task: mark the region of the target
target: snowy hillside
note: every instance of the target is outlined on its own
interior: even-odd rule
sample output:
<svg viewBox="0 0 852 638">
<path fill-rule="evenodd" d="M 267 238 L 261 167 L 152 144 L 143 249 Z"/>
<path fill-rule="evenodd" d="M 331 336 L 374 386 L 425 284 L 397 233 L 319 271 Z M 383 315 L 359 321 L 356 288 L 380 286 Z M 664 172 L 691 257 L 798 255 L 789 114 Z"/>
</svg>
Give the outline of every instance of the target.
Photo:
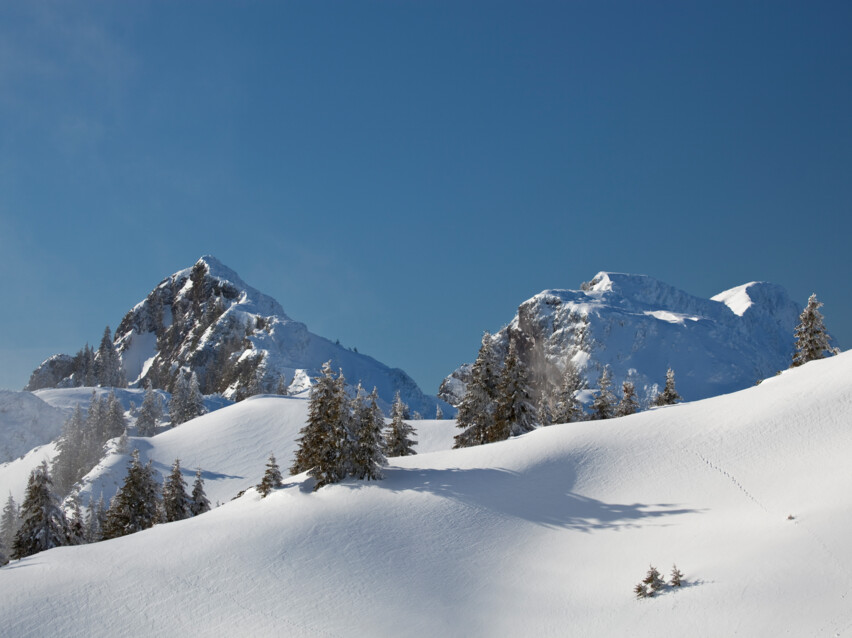
<svg viewBox="0 0 852 638">
<path fill-rule="evenodd" d="M 546 290 L 521 304 L 512 322 L 492 337 L 497 352 L 505 353 L 511 332 L 519 331 L 535 346 L 528 363 L 535 373 L 558 387 L 560 372 L 569 358 L 584 372 L 590 386 L 595 387 L 603 366 L 609 366 L 617 391 L 624 380 L 632 381 L 645 400 L 664 384 L 667 368 L 675 369 L 678 391 L 688 401 L 739 390 L 790 366 L 793 349 L 793 333 L 802 307 L 790 300 L 781 286 L 755 281 L 706 299 L 698 298 L 648 276 L 601 272 L 580 290 Z M 444 380 L 438 396 L 458 406 L 469 378 L 469 366 L 462 366 Z"/>
<path fill-rule="evenodd" d="M 0 569 L 0 617 L 9 636 L 88 636 L 186 634 L 190 635 L 387 636 L 852 636 L 852 522 L 850 457 L 852 453 L 852 352 L 796 368 L 739 393 L 639 413 L 626 418 L 552 426 L 501 443 L 390 460 L 384 481 L 368 483 L 349 481 L 311 492 L 312 482 L 301 474 L 263 500 L 253 490 L 205 515 L 103 543 L 50 550 Z M 299 401 L 261 398 L 228 408 L 145 441 L 166 457 L 180 454 L 189 467 L 222 447 L 246 461 L 234 461 L 233 474 L 259 473 L 269 448 L 278 444 L 273 423 L 288 431 Z M 686 576 L 686 586 L 642 601 L 631 592 L 651 563 L 666 573 L 675 562 Z M 207 438 L 243 433 L 227 416 L 244 423 L 251 436 L 208 446 Z"/>
<path fill-rule="evenodd" d="M 385 408 L 391 403 L 397 389 L 408 406 L 426 416 L 434 416 L 439 402 L 447 415 L 454 411 L 446 403 L 424 394 L 404 371 L 390 368 L 370 357 L 345 348 L 308 331 L 305 325 L 289 318 L 278 302 L 248 285 L 232 270 L 211 256 L 203 256 L 193 267 L 182 270 L 166 278 L 126 315 L 115 330 L 114 341 L 127 382 L 143 387 L 148 380 L 157 388 L 172 391 L 180 367 L 186 367 L 196 372 L 203 394 L 217 394 L 236 399 L 266 392 L 297 394 L 309 387 L 311 378 L 317 376 L 323 363 L 330 360 L 334 369 L 342 369 L 348 383 L 354 386 L 360 381 L 368 390 L 375 386 Z M 85 349 L 75 356 L 54 355 L 34 371 L 27 389 L 88 385 L 102 363 L 99 353 L 87 353 Z"/>
<path fill-rule="evenodd" d="M 65 412 L 50 405 L 38 397 L 28 392 L 20 392 L 0 390 L 0 463 L 8 462 L 25 454 L 37 446 L 48 443 L 60 434 L 64 420 L 67 416 Z"/>
</svg>

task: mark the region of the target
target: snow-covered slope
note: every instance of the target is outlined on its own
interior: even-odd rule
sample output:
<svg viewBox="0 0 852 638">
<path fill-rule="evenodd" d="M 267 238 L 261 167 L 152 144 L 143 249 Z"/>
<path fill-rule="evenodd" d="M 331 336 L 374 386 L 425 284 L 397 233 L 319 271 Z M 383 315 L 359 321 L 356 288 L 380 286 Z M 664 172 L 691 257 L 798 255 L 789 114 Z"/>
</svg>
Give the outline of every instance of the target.
<svg viewBox="0 0 852 638">
<path fill-rule="evenodd" d="M 0 463 L 5 463 L 25 454 L 37 446 L 48 443 L 60 434 L 66 416 L 63 411 L 50 405 L 32 393 L 0 390 Z"/>
<path fill-rule="evenodd" d="M 783 288 L 769 283 L 751 282 L 707 299 L 698 298 L 648 276 L 601 272 L 579 290 L 546 290 L 521 304 L 512 322 L 492 337 L 497 352 L 505 353 L 511 331 L 521 331 L 537 351 L 531 352 L 533 371 L 557 385 L 566 361 L 572 358 L 594 388 L 603 365 L 610 368 L 617 394 L 624 380 L 632 381 L 646 401 L 664 384 L 667 368 L 675 369 L 678 392 L 688 401 L 739 390 L 790 366 L 793 349 L 793 334 L 801 308 L 790 300 Z M 464 365 L 445 379 L 438 396 L 457 406 L 463 396 L 469 373 Z"/>
<path fill-rule="evenodd" d="M 621 419 L 551 426 L 502 443 L 391 460 L 384 482 L 365 483 L 350 481 L 314 492 L 305 476 L 289 477 L 286 486 L 262 500 L 253 490 L 205 515 L 100 544 L 51 550 L 0 569 L 0 614 L 5 632 L 17 636 L 58 635 L 76 636 L 155 635 L 180 632 L 192 635 L 385 636 L 844 636 L 852 634 L 852 515 L 850 459 L 852 455 L 852 354 L 847 353 L 800 367 L 735 394 L 648 411 Z M 631 591 L 652 563 L 666 573 L 673 562 L 686 574 L 686 587 L 637 601 Z M 252 405 L 280 411 L 283 424 L 294 400 L 258 399 L 217 413 L 245 417 Z M 207 430 L 199 427 L 195 443 L 202 450 Z M 235 454 L 250 443 L 233 444 Z"/>
<path fill-rule="evenodd" d="M 115 331 L 114 340 L 127 381 L 142 386 L 149 380 L 154 387 L 172 391 L 180 367 L 196 371 L 203 394 L 221 393 L 225 397 L 234 398 L 286 389 L 293 395 L 306 390 L 325 362 L 330 360 L 334 369 L 342 369 L 348 383 L 354 386 L 360 381 L 368 390 L 375 386 L 385 408 L 391 403 L 397 389 L 408 406 L 426 416 L 433 416 L 439 403 L 447 416 L 453 413 L 452 408 L 442 401 L 424 394 L 404 371 L 391 368 L 366 355 L 350 350 L 308 331 L 305 325 L 289 318 L 278 302 L 248 285 L 232 270 L 211 256 L 204 256 L 193 266 L 167 277 L 124 317 Z M 77 377 L 82 376 L 73 357 L 56 354 L 34 371 L 28 389 L 74 385 Z"/>
</svg>

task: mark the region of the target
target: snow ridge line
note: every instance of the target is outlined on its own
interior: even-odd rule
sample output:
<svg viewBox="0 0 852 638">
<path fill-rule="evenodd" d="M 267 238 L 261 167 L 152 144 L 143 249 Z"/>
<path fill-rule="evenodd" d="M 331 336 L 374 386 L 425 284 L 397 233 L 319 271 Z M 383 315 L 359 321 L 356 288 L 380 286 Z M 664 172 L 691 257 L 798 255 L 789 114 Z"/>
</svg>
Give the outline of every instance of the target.
<svg viewBox="0 0 852 638">
<path fill-rule="evenodd" d="M 743 486 L 735 477 L 728 472 L 705 457 L 699 452 L 695 450 L 695 454 L 711 468 L 727 478 L 749 499 L 765 512 L 770 513 L 768 509 L 746 489 Z"/>
</svg>

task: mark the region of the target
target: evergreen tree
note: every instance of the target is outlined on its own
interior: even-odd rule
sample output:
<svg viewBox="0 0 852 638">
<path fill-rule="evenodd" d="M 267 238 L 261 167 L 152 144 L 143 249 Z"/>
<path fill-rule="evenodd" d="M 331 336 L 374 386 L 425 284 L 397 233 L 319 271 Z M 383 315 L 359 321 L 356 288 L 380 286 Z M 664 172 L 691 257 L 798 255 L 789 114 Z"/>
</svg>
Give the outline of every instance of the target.
<svg viewBox="0 0 852 638">
<path fill-rule="evenodd" d="M 273 453 L 269 455 L 269 459 L 267 463 L 265 472 L 260 484 L 257 485 L 257 489 L 261 496 L 265 497 L 274 489 L 280 488 L 283 486 L 281 473 Z"/>
<path fill-rule="evenodd" d="M 351 472 L 354 477 L 360 480 L 381 480 L 383 476 L 381 469 L 387 462 L 383 452 L 384 440 L 382 434 L 384 427 L 384 420 L 378 404 L 378 396 L 375 387 L 361 412 L 357 428 L 354 432 L 354 444 L 351 455 Z"/>
<path fill-rule="evenodd" d="M 414 428 L 403 419 L 405 410 L 405 406 L 400 397 L 399 390 L 395 395 L 391 411 L 391 422 L 385 437 L 385 449 L 388 457 L 407 456 L 417 454 L 412 447 L 418 442 L 412 438 L 415 433 Z M 440 412 L 440 405 L 438 409 Z"/>
<path fill-rule="evenodd" d="M 598 392 L 592 405 L 592 415 L 594 419 L 601 420 L 612 418 L 614 414 L 614 409 L 616 402 L 615 397 L 611 391 L 611 378 L 608 367 L 604 367 L 598 380 Z"/>
<path fill-rule="evenodd" d="M 68 541 L 68 526 L 65 515 L 52 491 L 52 482 L 46 461 L 30 473 L 25 497 L 21 510 L 21 524 L 15 535 L 11 558 L 19 559 L 55 547 L 66 545 Z"/>
<path fill-rule="evenodd" d="M 150 461 L 145 467 L 141 465 L 138 450 L 134 450 L 129 468 L 123 484 L 116 494 L 107 513 L 104 529 L 104 539 L 115 538 L 149 528 L 159 521 L 159 512 L 160 506 L 159 487 L 154 477 Z"/>
<path fill-rule="evenodd" d="M 318 463 L 308 471 L 309 476 L 316 480 L 315 491 L 326 485 L 338 482 L 344 479 L 349 472 L 352 453 L 352 441 L 349 432 L 355 429 L 355 425 L 350 425 L 345 394 L 345 378 L 340 370 L 338 376 L 334 381 L 334 387 L 336 411 L 332 410 L 327 416 L 326 425 L 327 429 L 325 435 L 320 438 L 317 456 Z"/>
<path fill-rule="evenodd" d="M 121 366 L 121 362 L 118 354 L 115 349 L 111 335 L 109 325 L 105 329 L 100 346 L 95 357 L 95 373 L 98 384 L 102 386 L 117 387 L 126 387 L 127 383 Z"/>
<path fill-rule="evenodd" d="M 101 429 L 102 433 L 101 445 L 112 438 L 121 436 L 127 426 L 123 408 L 121 404 L 116 397 L 112 390 L 107 399 L 105 409 L 102 407 L 102 416 L 103 424 Z"/>
<path fill-rule="evenodd" d="M 73 486 L 80 476 L 81 466 L 85 463 L 83 445 L 84 420 L 80 406 L 78 403 L 70 418 L 64 423 L 62 434 L 57 444 L 58 454 L 54 459 L 52 468 L 58 492 L 63 495 L 69 493 Z"/>
<path fill-rule="evenodd" d="M 68 537 L 67 544 L 72 545 L 78 545 L 87 543 L 85 526 L 80 507 L 79 500 L 76 494 L 72 494 L 69 500 L 69 507 L 71 511 L 71 516 L 67 519 L 68 525 Z"/>
<path fill-rule="evenodd" d="M 341 428 L 342 422 L 346 417 L 345 410 L 345 397 L 343 391 L 343 384 L 339 382 L 342 377 L 335 379 L 330 360 L 322 366 L 322 376 L 316 378 L 310 394 L 307 423 L 300 431 L 299 446 L 289 473 L 296 474 L 312 470 L 328 460 L 321 458 L 327 447 L 326 440 Z"/>
<path fill-rule="evenodd" d="M 193 487 L 191 497 L 190 509 L 192 516 L 196 516 L 210 510 L 210 503 L 206 496 L 204 489 L 204 484 L 201 469 L 197 469 L 195 480 Z"/>
<path fill-rule="evenodd" d="M 682 587 L 683 581 L 683 575 L 681 571 L 677 568 L 676 564 L 673 564 L 669 584 L 673 587 Z"/>
<path fill-rule="evenodd" d="M 438 420 L 442 420 L 444 419 L 444 415 L 440 405 L 437 405 L 435 419 Z"/>
<path fill-rule="evenodd" d="M 286 377 L 283 373 L 279 377 L 278 382 L 276 388 L 276 394 L 283 396 L 288 396 L 288 391 L 289 385 Z"/>
<path fill-rule="evenodd" d="M 164 517 L 166 522 L 172 522 L 185 519 L 191 516 L 190 508 L 191 504 L 190 499 L 186 492 L 186 484 L 182 476 L 179 459 L 175 459 L 171 472 L 164 482 L 162 494 Z"/>
<path fill-rule="evenodd" d="M 497 390 L 497 397 L 492 428 L 488 432 L 488 442 L 499 441 L 531 431 L 535 428 L 535 410 L 533 406 L 531 394 L 527 380 L 527 372 L 523 363 L 518 356 L 516 340 L 511 338 L 509 345 L 508 353 L 503 368 Z"/>
<path fill-rule="evenodd" d="M 830 345 L 830 337 L 825 328 L 823 317 L 819 310 L 823 305 L 817 298 L 815 293 L 809 297 L 808 303 L 800 316 L 800 322 L 797 326 L 794 333 L 796 342 L 793 358 L 792 367 L 796 367 L 813 360 L 821 359 L 833 351 Z"/>
<path fill-rule="evenodd" d="M 152 436 L 156 433 L 156 428 L 162 415 L 162 408 L 160 396 L 154 391 L 149 380 L 147 384 L 142 404 L 139 410 L 139 414 L 136 422 L 137 432 L 139 436 L 148 437 Z"/>
<path fill-rule="evenodd" d="M 488 433 L 493 428 L 497 378 L 497 368 L 490 335 L 485 331 L 477 358 L 471 369 L 471 377 L 464 396 L 458 408 L 457 425 L 464 432 L 454 437 L 454 449 L 488 443 Z"/>
<path fill-rule="evenodd" d="M 93 504 L 90 497 L 85 524 L 85 538 L 88 543 L 98 542 L 103 540 L 103 531 L 106 519 L 106 509 L 103 494 L 101 494 L 99 500 Z"/>
<path fill-rule="evenodd" d="M 646 595 L 652 597 L 661 590 L 665 588 L 666 584 L 659 572 L 655 567 L 649 565 L 649 569 L 641 584 L 645 585 Z"/>
<path fill-rule="evenodd" d="M 0 516 L 0 554 L 4 558 L 0 558 L 0 565 L 5 564 L 11 556 L 15 537 L 20 525 L 20 514 L 19 509 L 10 492 L 8 498 Z"/>
<path fill-rule="evenodd" d="M 577 394 L 586 388 L 586 382 L 573 362 L 569 358 L 566 362 L 562 377 L 562 382 L 556 396 L 553 418 L 553 423 L 569 423 L 583 420 L 585 416 L 582 405 L 577 398 Z"/>
<path fill-rule="evenodd" d="M 639 410 L 639 405 L 634 384 L 626 381 L 622 385 L 622 397 L 615 409 L 615 416 L 620 417 L 630 415 L 635 413 Z"/>
<path fill-rule="evenodd" d="M 659 393 L 652 402 L 654 406 L 658 406 L 673 405 L 682 399 L 675 389 L 675 374 L 672 368 L 668 368 L 666 376 L 666 382 L 663 392 Z"/>
<path fill-rule="evenodd" d="M 195 372 L 182 371 L 179 375 L 169 406 L 171 421 L 173 425 L 178 425 L 202 415 L 206 410 L 203 403 L 203 399 Z"/>
</svg>

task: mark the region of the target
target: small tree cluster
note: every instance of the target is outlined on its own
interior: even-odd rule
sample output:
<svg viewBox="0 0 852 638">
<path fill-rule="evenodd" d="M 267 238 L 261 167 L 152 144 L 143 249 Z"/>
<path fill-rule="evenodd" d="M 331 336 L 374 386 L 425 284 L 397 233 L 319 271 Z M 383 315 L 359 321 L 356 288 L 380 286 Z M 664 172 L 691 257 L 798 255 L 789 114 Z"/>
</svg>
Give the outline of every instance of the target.
<svg viewBox="0 0 852 638">
<path fill-rule="evenodd" d="M 134 450 L 125 480 L 113 499 L 108 510 L 102 536 L 107 539 L 119 537 L 149 528 L 161 520 L 160 507 L 160 491 L 150 462 L 143 466 L 140 461 L 138 450 Z"/>
<path fill-rule="evenodd" d="M 675 564 L 673 565 L 669 582 L 666 583 L 659 571 L 651 565 L 646 575 L 634 588 L 634 593 L 637 598 L 648 598 L 654 596 L 668 587 L 681 587 L 683 584 L 683 575 Z"/>
<path fill-rule="evenodd" d="M 359 479 L 376 480 L 382 478 L 381 467 L 386 463 L 382 433 L 384 422 L 378 402 L 376 389 L 366 398 L 360 386 L 352 399 L 348 399 L 345 390 L 345 379 L 341 371 L 336 378 L 328 361 L 322 367 L 322 376 L 318 377 L 311 393 L 307 422 L 300 432 L 299 444 L 294 461 L 290 469 L 291 474 L 306 472 L 316 480 L 315 489 L 341 481 L 349 475 Z"/>
<path fill-rule="evenodd" d="M 655 406 L 660 406 L 673 405 L 682 399 L 675 389 L 675 374 L 673 368 L 668 368 L 666 375 L 666 383 L 663 391 L 656 396 L 652 403 Z"/>
<path fill-rule="evenodd" d="M 94 367 L 95 377 L 99 385 L 109 387 L 117 387 L 122 388 L 127 386 L 127 383 L 124 372 L 121 366 L 121 360 L 114 346 L 109 326 L 106 326 L 100 345 L 94 359 Z"/>
<path fill-rule="evenodd" d="M 30 473 L 25 498 L 20 511 L 21 520 L 14 537 L 11 558 L 18 559 L 52 548 L 69 544 L 69 533 L 68 522 L 52 489 L 52 481 L 46 461 Z"/>
<path fill-rule="evenodd" d="M 179 373 L 169 405 L 170 418 L 173 425 L 178 425 L 204 414 L 206 409 L 203 403 L 203 396 L 200 391 L 196 373 L 183 370 Z"/>
<path fill-rule="evenodd" d="M 808 362 L 822 358 L 834 352 L 830 344 L 830 337 L 825 328 L 823 317 L 819 310 L 823 305 L 817 298 L 815 293 L 809 297 L 808 303 L 800 316 L 800 321 L 795 330 L 795 350 L 791 367 L 796 367 Z"/>
</svg>

